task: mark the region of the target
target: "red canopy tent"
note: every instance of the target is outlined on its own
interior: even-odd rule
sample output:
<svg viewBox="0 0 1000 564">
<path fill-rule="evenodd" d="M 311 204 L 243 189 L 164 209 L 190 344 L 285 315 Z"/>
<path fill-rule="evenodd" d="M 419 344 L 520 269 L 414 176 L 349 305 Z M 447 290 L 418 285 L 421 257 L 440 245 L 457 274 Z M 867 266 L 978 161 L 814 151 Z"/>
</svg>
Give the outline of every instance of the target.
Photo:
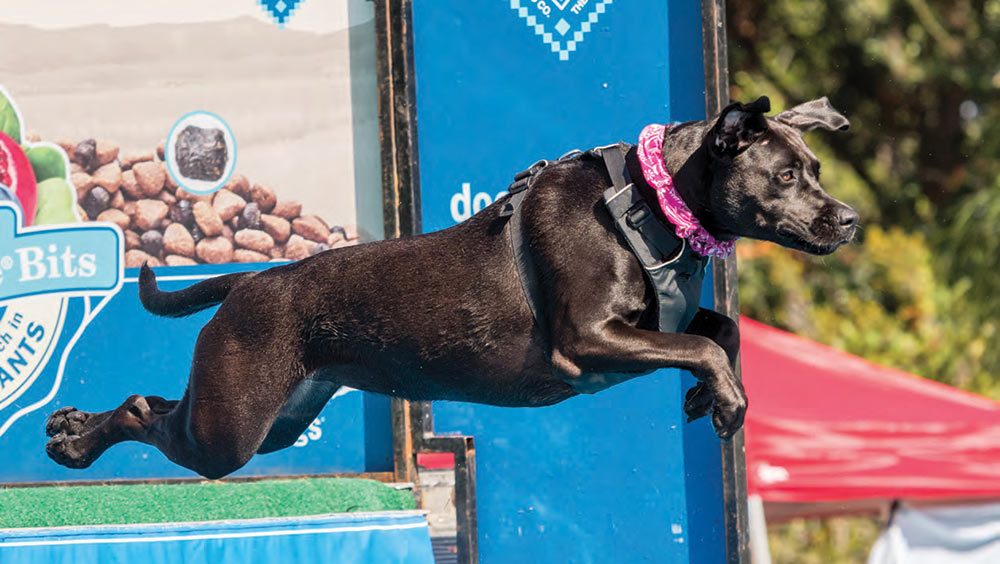
<svg viewBox="0 0 1000 564">
<path fill-rule="evenodd" d="M 806 513 L 842 512 L 876 508 L 893 499 L 947 501 L 1000 498 L 1000 403 L 894 369 L 878 366 L 859 358 L 742 317 L 742 371 L 750 405 L 745 425 L 748 486 L 750 495 L 759 495 L 768 505 L 768 519 Z"/>
</svg>

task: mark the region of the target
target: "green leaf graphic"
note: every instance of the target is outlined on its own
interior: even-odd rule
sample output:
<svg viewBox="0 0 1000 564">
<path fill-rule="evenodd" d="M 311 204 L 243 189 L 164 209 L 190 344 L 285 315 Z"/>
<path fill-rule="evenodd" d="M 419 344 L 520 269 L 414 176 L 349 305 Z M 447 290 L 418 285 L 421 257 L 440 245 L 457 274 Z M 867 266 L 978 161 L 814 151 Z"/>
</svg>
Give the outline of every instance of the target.
<svg viewBox="0 0 1000 564">
<path fill-rule="evenodd" d="M 0 91 L 0 130 L 20 144 L 21 142 L 21 124 L 12 102 L 4 95 L 3 91 Z"/>
</svg>

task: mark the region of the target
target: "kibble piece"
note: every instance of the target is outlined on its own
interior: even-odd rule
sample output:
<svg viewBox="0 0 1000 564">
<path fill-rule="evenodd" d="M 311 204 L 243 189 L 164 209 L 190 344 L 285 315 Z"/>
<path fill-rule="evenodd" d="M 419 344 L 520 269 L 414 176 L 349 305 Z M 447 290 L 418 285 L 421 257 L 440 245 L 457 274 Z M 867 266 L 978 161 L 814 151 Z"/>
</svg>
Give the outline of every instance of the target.
<svg viewBox="0 0 1000 564">
<path fill-rule="evenodd" d="M 97 186 L 92 189 L 80 200 L 80 204 L 90 218 L 96 218 L 104 211 L 110 207 L 111 197 L 109 193 L 104 188 Z"/>
<path fill-rule="evenodd" d="M 70 165 L 69 171 L 71 175 L 75 173 L 84 172 L 86 172 L 84 168 L 80 165 L 74 162 L 71 162 Z"/>
<path fill-rule="evenodd" d="M 215 193 L 212 204 L 213 207 L 224 222 L 229 221 L 235 217 L 244 209 L 247 204 L 245 200 L 228 190 L 222 189 Z"/>
<path fill-rule="evenodd" d="M 168 210 L 168 206 L 160 200 L 144 199 L 136 202 L 136 212 L 134 218 L 135 224 L 140 230 L 145 231 L 151 230 L 159 228 L 163 219 L 167 216 Z"/>
<path fill-rule="evenodd" d="M 151 256 L 160 256 L 164 249 L 164 236 L 158 230 L 145 231 L 141 236 L 141 249 Z"/>
<path fill-rule="evenodd" d="M 199 227 L 196 224 L 189 228 L 192 237 L 195 242 L 196 243 L 200 242 L 205 236 Z"/>
<path fill-rule="evenodd" d="M 124 231 L 125 242 L 125 246 L 126 250 L 137 249 L 141 244 L 141 240 L 139 235 L 135 232 L 131 230 Z"/>
<path fill-rule="evenodd" d="M 249 229 L 245 229 L 236 232 L 234 238 L 237 246 L 262 253 L 268 253 L 275 243 L 272 237 L 263 231 Z"/>
<path fill-rule="evenodd" d="M 261 228 L 277 242 L 283 244 L 288 240 L 291 233 L 291 224 L 286 219 L 272 215 L 265 214 L 260 217 L 260 222 Z"/>
<path fill-rule="evenodd" d="M 154 157 L 153 152 L 131 152 L 121 155 L 120 162 L 123 169 L 129 169 L 136 164 L 142 162 L 153 161 Z"/>
<path fill-rule="evenodd" d="M 234 253 L 234 260 L 238 263 L 248 263 L 269 262 L 271 258 L 269 255 L 264 254 L 248 249 L 237 249 Z"/>
<path fill-rule="evenodd" d="M 222 130 L 214 128 L 203 128 L 189 124 L 179 134 L 174 146 L 177 163 L 177 167 L 181 175 L 187 178 L 209 181 L 216 181 L 223 177 L 228 159 L 228 154 L 225 136 Z"/>
<path fill-rule="evenodd" d="M 163 161 L 165 154 L 165 140 L 158 143 L 156 150 L 156 154 L 159 160 Z"/>
<path fill-rule="evenodd" d="M 300 235 L 306 239 L 319 243 L 325 243 L 330 234 L 330 230 L 321 219 L 314 215 L 303 216 L 292 221 L 292 231 L 296 234 Z"/>
<path fill-rule="evenodd" d="M 187 257 L 175 255 L 167 255 L 164 259 L 165 264 L 168 266 L 190 266 L 199 264 L 194 260 Z"/>
<path fill-rule="evenodd" d="M 130 218 L 122 211 L 117 209 L 111 208 L 100 213 L 96 216 L 95 221 L 113 223 L 119 226 L 123 230 L 128 229 L 131 223 Z"/>
<path fill-rule="evenodd" d="M 74 156 L 75 148 L 78 143 L 77 141 L 66 139 L 60 139 L 55 141 L 56 146 L 57 145 L 65 151 L 69 159 L 74 162 Z"/>
<path fill-rule="evenodd" d="M 270 250 L 269 256 L 273 259 L 279 259 L 284 257 L 284 245 L 277 245 Z"/>
<path fill-rule="evenodd" d="M 261 213 L 258 204 L 255 202 L 249 202 L 244 208 L 238 217 L 238 223 L 237 227 L 240 229 L 261 229 Z"/>
<path fill-rule="evenodd" d="M 193 206 L 191 202 L 187 200 L 179 200 L 171 207 L 170 216 L 171 220 L 181 224 L 189 228 L 194 225 L 194 217 L 192 209 Z"/>
<path fill-rule="evenodd" d="M 300 260 L 311 256 L 311 251 L 314 243 L 306 240 L 302 237 L 298 235 L 291 235 L 285 247 L 285 251 L 284 256 L 291 260 Z"/>
<path fill-rule="evenodd" d="M 72 184 L 76 187 L 77 191 L 78 199 L 82 199 L 84 195 L 92 189 L 95 185 L 92 176 L 85 172 L 80 172 L 78 173 L 73 173 L 70 178 Z"/>
<path fill-rule="evenodd" d="M 190 232 L 181 223 L 173 223 L 166 228 L 164 232 L 163 243 L 164 249 L 166 253 L 188 257 L 192 257 L 196 256 L 196 241 Z"/>
<path fill-rule="evenodd" d="M 122 172 L 122 178 L 121 191 L 130 199 L 135 200 L 143 198 L 143 193 L 136 179 L 134 171 L 130 170 Z"/>
<path fill-rule="evenodd" d="M 208 202 L 203 201 L 199 201 L 194 203 L 192 210 L 196 223 L 206 237 L 212 237 L 220 235 L 223 232 L 224 224 L 220 216 Z"/>
<path fill-rule="evenodd" d="M 160 193 L 164 186 L 166 174 L 163 165 L 157 162 L 143 162 L 135 164 L 132 168 L 133 173 L 142 193 L 147 197 L 153 197 Z"/>
<path fill-rule="evenodd" d="M 165 189 L 159 193 L 155 198 L 165 202 L 169 206 L 173 206 L 177 202 L 177 198 L 171 193 Z"/>
<path fill-rule="evenodd" d="M 117 162 L 111 162 L 100 167 L 93 173 L 92 178 L 95 184 L 102 187 L 110 193 L 118 191 L 122 181 L 122 172 Z"/>
<path fill-rule="evenodd" d="M 120 149 L 118 145 L 106 140 L 97 140 L 95 148 L 95 154 L 97 166 L 101 166 L 106 165 L 114 161 L 118 156 Z"/>
<path fill-rule="evenodd" d="M 275 208 L 277 201 L 276 195 L 273 190 L 266 186 L 258 184 L 255 184 L 251 189 L 251 197 L 253 201 L 257 203 L 260 209 L 264 213 L 269 213 Z"/>
<path fill-rule="evenodd" d="M 114 193 L 111 198 L 110 206 L 115 208 L 120 209 L 124 206 L 125 200 L 123 195 L 120 190 Z"/>
<path fill-rule="evenodd" d="M 225 187 L 227 189 L 244 199 L 248 201 L 251 199 L 251 195 L 250 184 L 247 178 L 241 174 L 234 174 Z"/>
<path fill-rule="evenodd" d="M 154 266 L 149 255 L 143 251 L 138 249 L 134 249 L 125 252 L 125 266 L 128 268 L 135 268 L 140 267 L 144 264 L 150 263 L 150 266 Z"/>
<path fill-rule="evenodd" d="M 232 262 L 233 256 L 233 246 L 229 239 L 222 237 L 206 237 L 197 244 L 196 249 L 198 258 L 207 263 L 212 264 L 219 264 Z"/>
<path fill-rule="evenodd" d="M 81 165 L 84 169 L 89 171 L 96 167 L 96 141 L 93 139 L 85 139 L 76 145 L 72 153 L 73 161 Z"/>
<path fill-rule="evenodd" d="M 271 212 L 271 214 L 285 219 L 290 221 L 300 216 L 302 209 L 302 204 L 294 201 L 279 201 Z"/>
</svg>

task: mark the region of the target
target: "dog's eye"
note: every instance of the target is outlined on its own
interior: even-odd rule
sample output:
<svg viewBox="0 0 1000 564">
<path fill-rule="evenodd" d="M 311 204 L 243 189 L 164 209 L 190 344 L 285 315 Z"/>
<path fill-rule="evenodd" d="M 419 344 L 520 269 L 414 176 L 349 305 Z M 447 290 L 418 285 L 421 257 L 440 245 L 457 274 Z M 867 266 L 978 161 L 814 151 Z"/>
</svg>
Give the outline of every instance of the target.
<svg viewBox="0 0 1000 564">
<path fill-rule="evenodd" d="M 792 182 L 795 178 L 795 174 L 793 170 L 789 169 L 789 170 L 782 171 L 779 175 L 779 179 L 783 182 Z"/>
</svg>

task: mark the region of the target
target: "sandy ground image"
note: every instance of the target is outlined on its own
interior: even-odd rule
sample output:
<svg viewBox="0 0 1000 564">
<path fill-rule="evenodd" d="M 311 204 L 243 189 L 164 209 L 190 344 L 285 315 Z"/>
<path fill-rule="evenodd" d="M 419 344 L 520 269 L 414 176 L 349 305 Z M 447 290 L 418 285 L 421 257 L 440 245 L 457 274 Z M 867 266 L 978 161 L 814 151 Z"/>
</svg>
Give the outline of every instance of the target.
<svg viewBox="0 0 1000 564">
<path fill-rule="evenodd" d="M 243 16 L 228 20 L 199 23 L 144 24 L 113 27 L 99 24 L 48 30 L 29 24 L 0 24 L 0 80 L 19 104 L 29 133 L 39 134 L 43 140 L 102 138 L 120 145 L 123 152 L 152 150 L 165 138 L 173 122 L 192 110 L 208 110 L 225 118 L 239 143 L 236 170 L 254 182 L 268 185 L 282 198 L 298 200 L 308 212 L 319 215 L 332 225 L 358 225 L 362 239 L 380 238 L 382 226 L 373 19 L 330 32 L 286 30 L 256 18 Z"/>
</svg>

